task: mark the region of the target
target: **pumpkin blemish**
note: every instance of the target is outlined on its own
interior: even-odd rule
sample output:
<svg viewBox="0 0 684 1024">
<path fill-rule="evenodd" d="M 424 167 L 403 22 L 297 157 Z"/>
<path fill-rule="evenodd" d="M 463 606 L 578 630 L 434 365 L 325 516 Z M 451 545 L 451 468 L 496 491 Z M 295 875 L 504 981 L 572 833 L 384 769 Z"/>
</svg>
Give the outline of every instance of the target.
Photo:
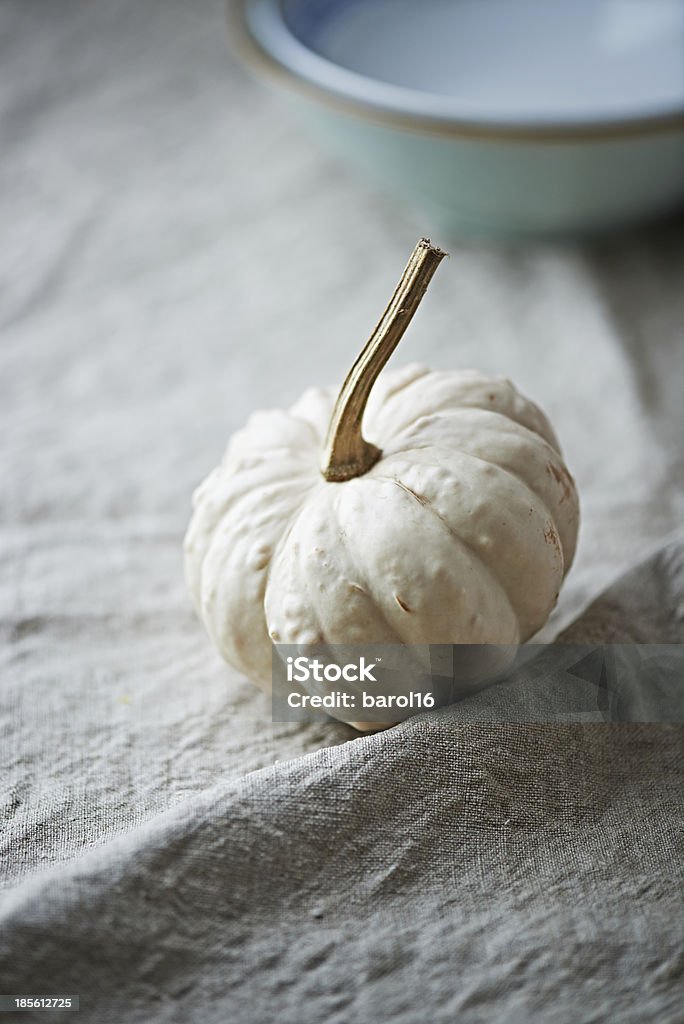
<svg viewBox="0 0 684 1024">
<path fill-rule="evenodd" d="M 570 499 L 573 493 L 573 481 L 568 471 L 563 467 L 559 467 L 548 461 L 546 467 L 548 473 L 562 489 L 562 495 L 560 499 L 560 503 Z"/>
<path fill-rule="evenodd" d="M 399 596 L 398 593 L 394 595 L 395 600 L 402 610 L 408 614 L 411 614 L 412 610 Z"/>
<path fill-rule="evenodd" d="M 395 483 L 410 495 L 423 506 L 427 506 L 429 503 L 425 497 L 420 495 L 407 485 L 401 481 L 395 478 Z"/>
<path fill-rule="evenodd" d="M 556 550 L 562 559 L 562 551 L 558 535 L 552 524 L 547 523 L 544 530 L 544 537 L 545 541 L 555 547 Z"/>
</svg>

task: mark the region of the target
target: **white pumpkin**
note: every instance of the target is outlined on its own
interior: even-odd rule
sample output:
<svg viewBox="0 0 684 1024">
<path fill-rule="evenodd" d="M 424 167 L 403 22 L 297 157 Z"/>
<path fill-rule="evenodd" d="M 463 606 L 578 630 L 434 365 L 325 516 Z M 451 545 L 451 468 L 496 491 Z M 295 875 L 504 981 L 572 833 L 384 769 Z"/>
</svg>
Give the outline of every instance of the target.
<svg viewBox="0 0 684 1024">
<path fill-rule="evenodd" d="M 337 402 L 334 390 L 310 389 L 290 410 L 258 412 L 231 440 L 223 460 L 198 489 L 185 544 L 187 580 L 198 612 L 223 657 L 252 680 L 268 689 L 271 681 L 272 644 L 517 644 L 531 637 L 546 621 L 574 555 L 579 517 L 577 494 L 551 426 L 542 411 L 503 377 L 490 378 L 476 371 L 432 372 L 418 365 L 383 374 L 369 398 L 370 389 L 410 319 L 442 254 L 422 239 L 387 311 L 349 376 Z"/>
</svg>

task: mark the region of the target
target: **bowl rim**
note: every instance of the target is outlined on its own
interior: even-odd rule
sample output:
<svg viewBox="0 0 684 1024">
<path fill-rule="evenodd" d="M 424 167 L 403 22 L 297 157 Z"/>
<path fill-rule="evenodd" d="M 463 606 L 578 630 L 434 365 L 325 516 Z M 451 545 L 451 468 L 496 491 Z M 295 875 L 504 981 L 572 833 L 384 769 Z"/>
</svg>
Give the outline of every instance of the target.
<svg viewBox="0 0 684 1024">
<path fill-rule="evenodd" d="M 280 11 L 280 0 L 226 0 L 228 26 L 236 52 L 246 65 L 305 97 L 322 102 L 333 110 L 397 129 L 457 139 L 471 138 L 495 141 L 546 142 L 604 142 L 609 140 L 676 132 L 684 129 L 684 109 L 651 114 L 588 120 L 501 121 L 440 115 L 399 106 L 395 97 L 421 96 L 416 90 L 380 83 L 342 67 L 309 49 L 288 30 L 284 20 L 275 18 L 269 28 L 270 40 L 262 39 L 250 21 L 250 12 L 256 11 L 263 17 Z M 393 94 L 390 101 L 367 97 L 364 83 L 372 83 L 371 92 Z M 305 73 L 287 60 L 286 50 L 298 54 L 305 69 Z"/>
</svg>

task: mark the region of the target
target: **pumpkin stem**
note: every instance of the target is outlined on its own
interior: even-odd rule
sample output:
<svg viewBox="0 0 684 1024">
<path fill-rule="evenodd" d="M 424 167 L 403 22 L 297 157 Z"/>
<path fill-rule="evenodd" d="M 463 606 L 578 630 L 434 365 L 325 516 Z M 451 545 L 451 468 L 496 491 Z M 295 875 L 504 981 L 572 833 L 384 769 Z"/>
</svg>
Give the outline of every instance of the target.
<svg viewBox="0 0 684 1024">
<path fill-rule="evenodd" d="M 384 313 L 346 378 L 337 399 L 329 425 L 321 471 L 327 481 L 339 482 L 365 474 L 381 457 L 381 450 L 364 438 L 362 432 L 362 419 L 371 390 L 378 376 L 397 346 L 417 309 L 432 277 L 441 261 L 447 254 L 430 243 L 429 239 L 423 238 L 418 242 Z"/>
</svg>

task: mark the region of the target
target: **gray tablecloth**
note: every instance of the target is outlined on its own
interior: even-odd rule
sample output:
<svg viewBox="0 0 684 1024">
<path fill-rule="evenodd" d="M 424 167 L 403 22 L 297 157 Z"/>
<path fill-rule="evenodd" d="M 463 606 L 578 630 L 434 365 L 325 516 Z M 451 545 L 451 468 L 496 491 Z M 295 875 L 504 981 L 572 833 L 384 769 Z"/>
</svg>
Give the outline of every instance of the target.
<svg viewBox="0 0 684 1024">
<path fill-rule="evenodd" d="M 219 3 L 5 0 L 0 9 L 2 276 L 0 574 L 0 793 L 1 803 L 0 993 L 78 991 L 86 1021 L 407 1021 L 680 1021 L 682 968 L 681 727 L 661 725 L 476 725 L 457 709 L 423 716 L 385 734 L 360 738 L 343 725 L 272 725 L 268 700 L 221 664 L 192 614 L 182 579 L 181 544 L 192 488 L 220 456 L 228 435 L 257 406 L 289 403 L 310 383 L 339 381 L 374 323 L 417 236 L 434 228 L 323 155 L 229 57 Z M 421 360 L 437 366 L 475 366 L 509 375 L 551 414 L 583 497 L 583 526 L 577 561 L 546 636 L 566 627 L 623 572 L 646 558 L 643 568 L 597 602 L 568 634 L 576 641 L 682 639 L 681 544 L 662 545 L 683 523 L 684 231 L 680 222 L 593 244 L 512 251 L 456 244 L 433 233 L 452 252 L 393 362 Z"/>
</svg>

